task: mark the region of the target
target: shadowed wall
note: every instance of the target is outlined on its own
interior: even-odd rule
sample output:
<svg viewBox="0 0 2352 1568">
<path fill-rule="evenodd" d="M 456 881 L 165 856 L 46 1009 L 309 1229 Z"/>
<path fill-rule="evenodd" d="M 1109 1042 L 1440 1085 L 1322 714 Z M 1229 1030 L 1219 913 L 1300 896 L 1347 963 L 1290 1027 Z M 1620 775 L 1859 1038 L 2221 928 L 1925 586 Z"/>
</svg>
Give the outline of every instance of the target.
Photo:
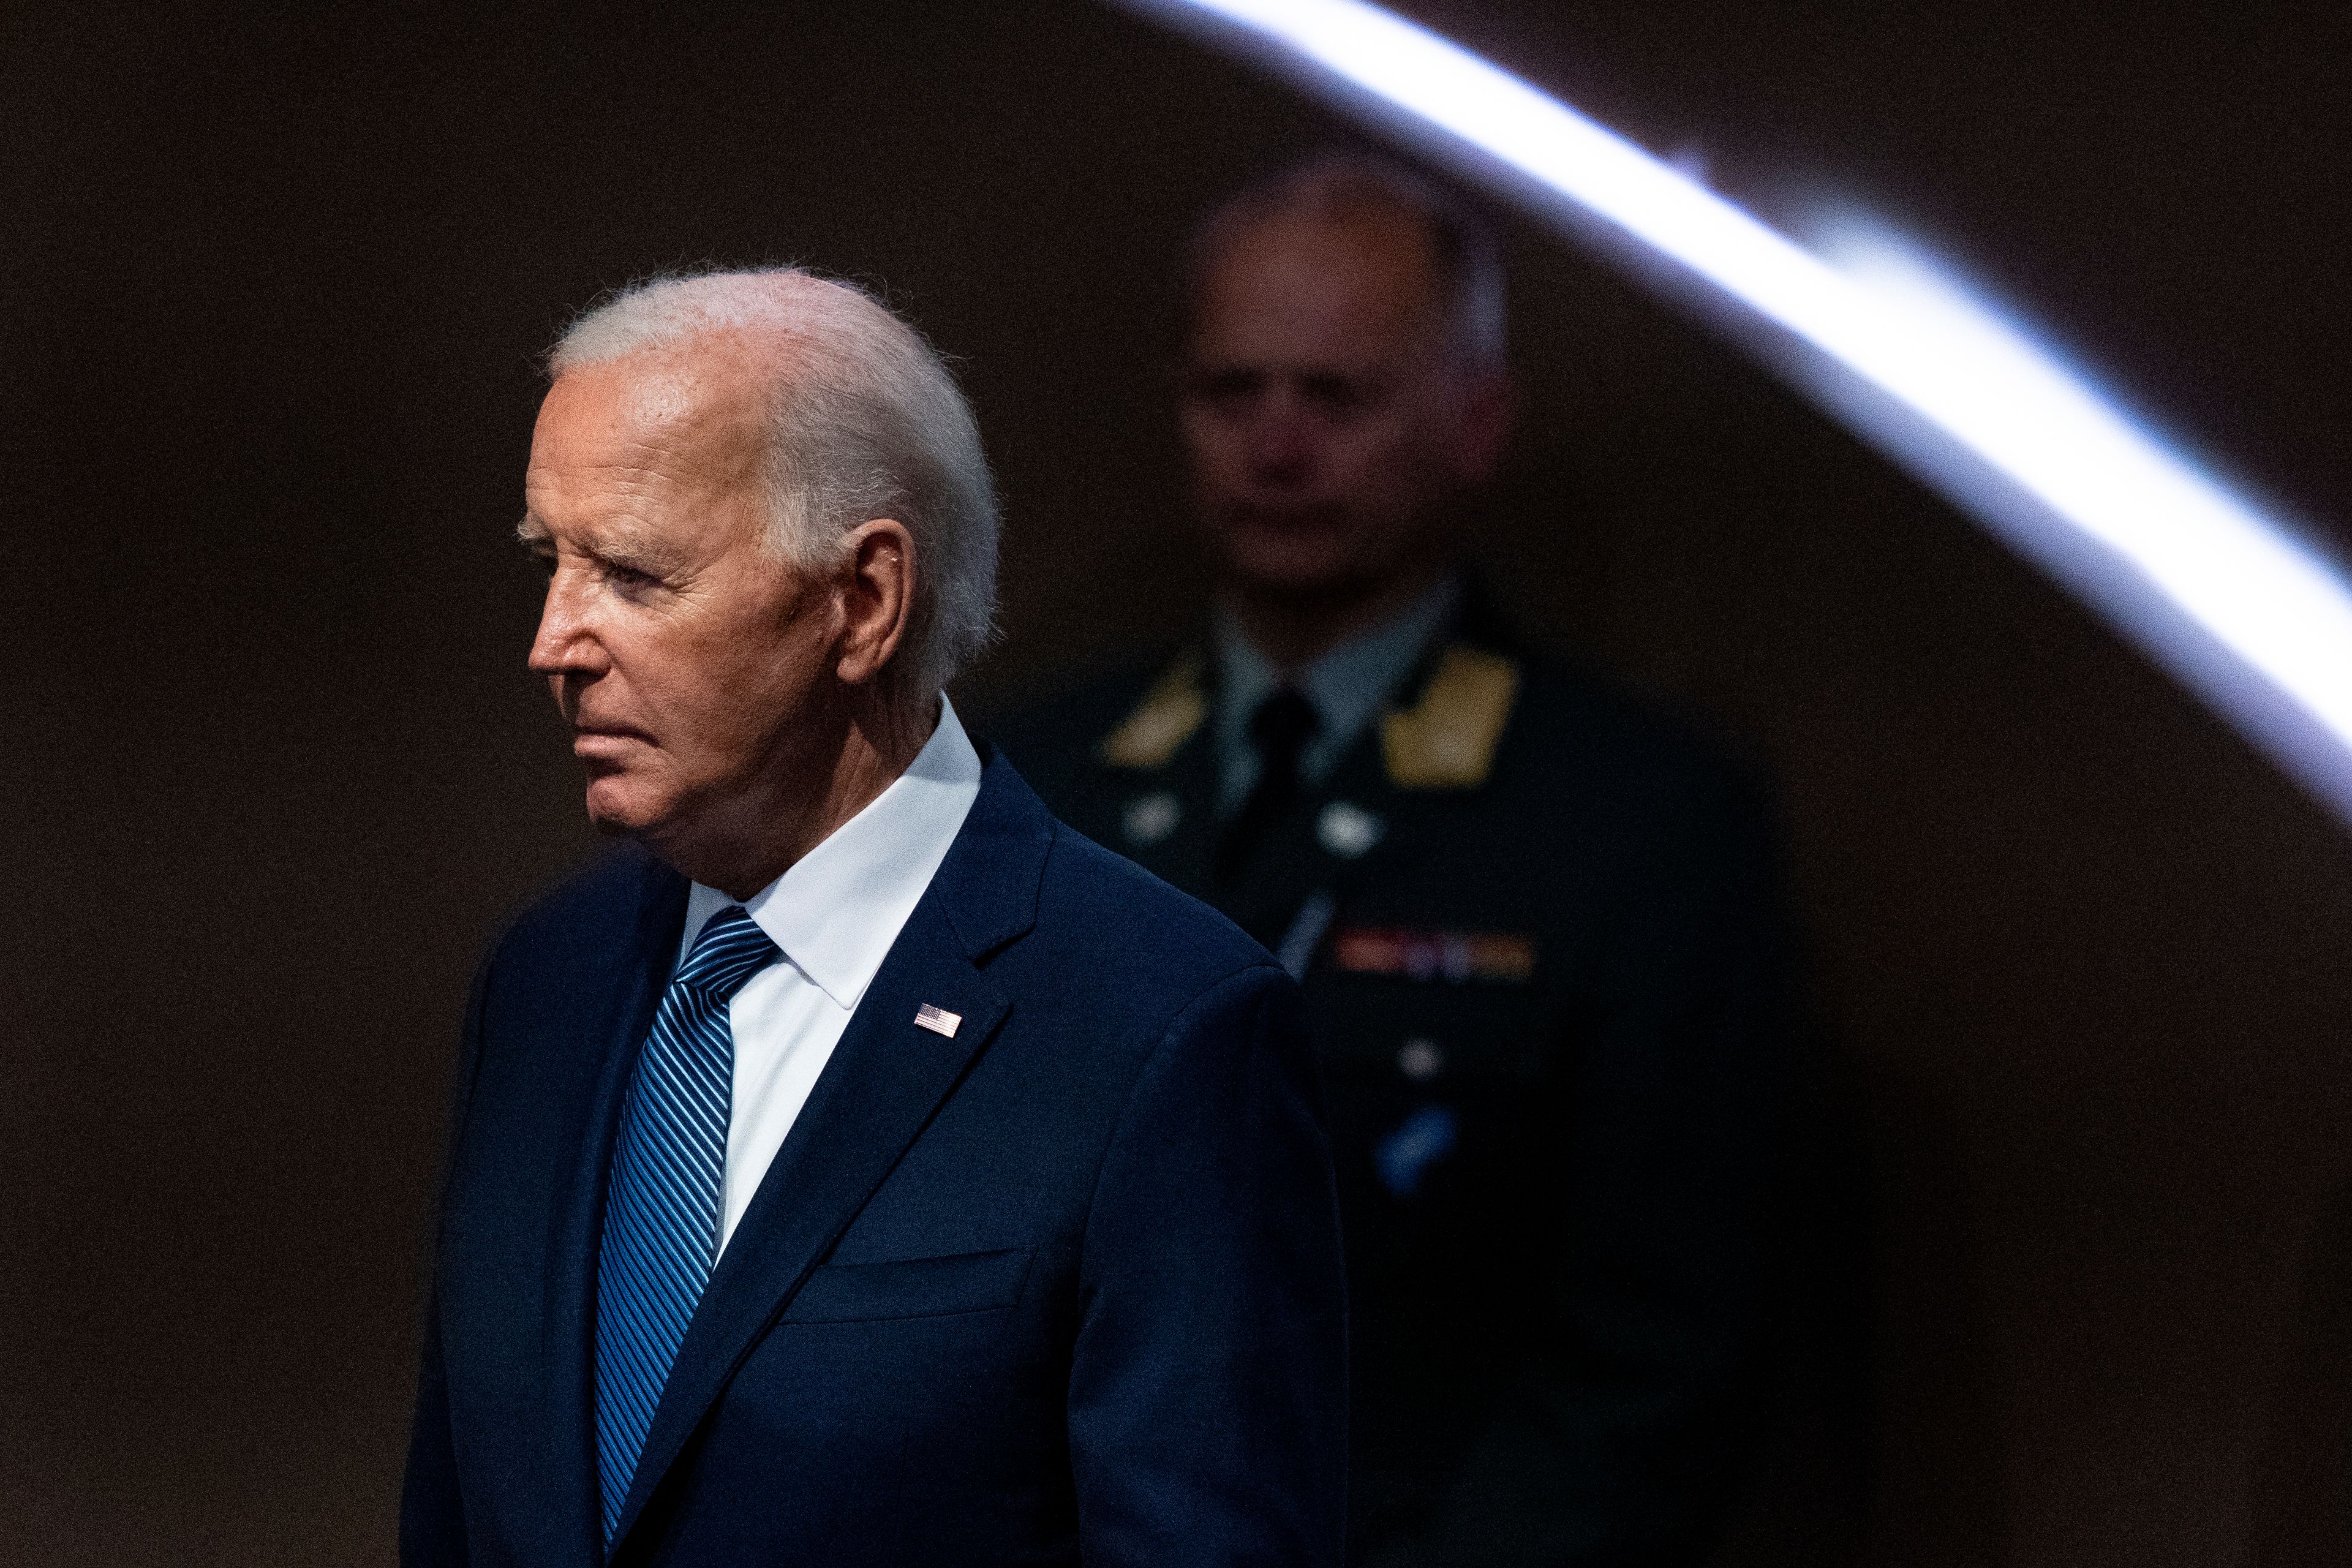
<svg viewBox="0 0 2352 1568">
<path fill-rule="evenodd" d="M 502 914 L 589 848 L 573 769 L 543 693 L 521 668 L 537 581 L 510 542 L 544 344 L 599 289 L 667 263 L 796 259 L 877 282 L 962 363 L 1007 494 L 1005 639 L 971 700 L 1183 622 L 1197 605 L 1164 406 L 1169 257 L 1191 213 L 1243 176 L 1344 128 L 1254 75 L 1076 1 L 956 12 L 910 4 L 484 22 L 414 8 L 365 22 L 248 3 L 173 19 L 93 5 L 0 20 L 0 367 L 10 812 L 0 899 L 6 1089 L 0 1092 L 1 1558 L 62 1564 L 376 1563 L 388 1555 L 444 1080 L 467 970 Z M 1730 353 L 1531 231 L 1512 240 L 1527 430 L 1483 541 L 1507 599 L 1626 680 L 1712 719 L 1780 776 L 1824 1010 L 1864 1111 L 1876 1178 L 1872 1557 L 1889 1563 L 2201 1563 L 2341 1552 L 2347 1228 L 2341 1218 L 2352 843 L 2217 723 L 2000 549 Z M 1790 8 L 1601 3 L 1423 9 L 1664 152 L 1705 139 L 1726 187 L 1783 213 L 1827 170 L 1929 229 L 1973 237 L 1977 263 L 2314 516 L 2352 517 L 2342 267 L 2345 25 L 2288 9 L 2099 7 L 2058 17 L 2012 0 L 1907 18 L 1855 0 Z M 1808 1543 L 1765 1534 L 1743 1550 L 1803 1558 Z"/>
</svg>

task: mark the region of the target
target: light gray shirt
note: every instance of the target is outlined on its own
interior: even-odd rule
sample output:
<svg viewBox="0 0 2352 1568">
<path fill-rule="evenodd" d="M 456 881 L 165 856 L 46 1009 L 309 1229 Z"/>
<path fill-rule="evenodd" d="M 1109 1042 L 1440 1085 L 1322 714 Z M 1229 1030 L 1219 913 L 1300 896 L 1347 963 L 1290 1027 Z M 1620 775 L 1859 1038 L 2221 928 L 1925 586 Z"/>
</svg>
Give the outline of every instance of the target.
<svg viewBox="0 0 2352 1568">
<path fill-rule="evenodd" d="M 1452 616 L 1463 592 L 1458 579 L 1449 576 L 1393 618 L 1321 654 L 1286 677 L 1315 710 L 1319 725 L 1300 753 L 1301 776 L 1309 784 L 1320 784 L 1409 674 L 1438 629 Z M 1211 637 L 1221 676 L 1214 731 L 1219 771 L 1219 815 L 1230 817 L 1245 800 L 1260 772 L 1260 758 L 1248 732 L 1251 717 L 1261 701 L 1285 682 L 1286 673 L 1252 644 L 1228 609 L 1220 604 L 1212 614 Z"/>
</svg>

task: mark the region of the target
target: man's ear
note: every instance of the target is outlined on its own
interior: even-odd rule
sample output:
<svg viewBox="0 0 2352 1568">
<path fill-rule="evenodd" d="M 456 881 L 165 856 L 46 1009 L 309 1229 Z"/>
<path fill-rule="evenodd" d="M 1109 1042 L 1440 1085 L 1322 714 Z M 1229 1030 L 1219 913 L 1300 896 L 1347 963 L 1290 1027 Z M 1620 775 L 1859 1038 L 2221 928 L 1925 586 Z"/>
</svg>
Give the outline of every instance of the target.
<svg viewBox="0 0 2352 1568">
<path fill-rule="evenodd" d="M 844 622 L 838 643 L 837 676 L 846 685 L 861 685 L 876 678 L 898 650 L 912 614 L 917 567 L 911 534 L 904 525 L 891 518 L 870 521 L 851 531 L 844 541 L 845 556 L 841 583 Z"/>
</svg>

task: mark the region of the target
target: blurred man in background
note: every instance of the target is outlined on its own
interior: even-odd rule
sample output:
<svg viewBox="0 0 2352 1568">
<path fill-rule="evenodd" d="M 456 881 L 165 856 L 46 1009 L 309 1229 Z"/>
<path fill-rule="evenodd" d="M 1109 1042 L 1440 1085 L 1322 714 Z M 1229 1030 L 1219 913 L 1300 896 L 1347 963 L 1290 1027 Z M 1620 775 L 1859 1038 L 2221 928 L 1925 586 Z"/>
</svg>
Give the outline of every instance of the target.
<svg viewBox="0 0 2352 1568">
<path fill-rule="evenodd" d="M 1350 1275 L 1352 1343 L 1351 1561 L 1369 1563 L 1654 1563 L 1703 1556 L 1725 1516 L 1755 1403 L 1784 1026 L 1770 833 L 1751 793 L 1676 729 L 1528 650 L 1462 565 L 1466 501 L 1496 468 L 1512 426 L 1499 256 L 1491 235 L 1436 190 L 1384 164 L 1325 158 L 1243 193 L 1206 221 L 1191 258 L 1181 416 L 1201 531 L 1219 586 L 1210 622 L 1185 646 L 1129 674 L 1044 703 L 997 729 L 1010 756 L 1066 820 L 1234 916 L 1306 984 L 1329 1098 Z"/>
</svg>

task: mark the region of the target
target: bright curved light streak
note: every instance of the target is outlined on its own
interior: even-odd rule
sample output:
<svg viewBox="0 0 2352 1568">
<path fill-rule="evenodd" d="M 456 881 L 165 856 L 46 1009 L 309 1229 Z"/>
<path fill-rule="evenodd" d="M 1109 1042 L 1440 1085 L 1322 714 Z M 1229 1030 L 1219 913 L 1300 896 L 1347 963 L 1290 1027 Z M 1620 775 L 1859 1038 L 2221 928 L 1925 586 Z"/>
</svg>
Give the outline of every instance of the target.
<svg viewBox="0 0 2352 1568">
<path fill-rule="evenodd" d="M 1262 58 L 1427 145 L 1706 307 L 1832 411 L 2093 605 L 2347 820 L 2352 822 L 2352 592 L 2334 562 L 2179 454 L 2053 354 L 1894 237 L 1853 226 L 1816 254 L 1609 130 L 1449 40 L 1361 0 L 1129 0 L 1125 3 Z"/>
</svg>

